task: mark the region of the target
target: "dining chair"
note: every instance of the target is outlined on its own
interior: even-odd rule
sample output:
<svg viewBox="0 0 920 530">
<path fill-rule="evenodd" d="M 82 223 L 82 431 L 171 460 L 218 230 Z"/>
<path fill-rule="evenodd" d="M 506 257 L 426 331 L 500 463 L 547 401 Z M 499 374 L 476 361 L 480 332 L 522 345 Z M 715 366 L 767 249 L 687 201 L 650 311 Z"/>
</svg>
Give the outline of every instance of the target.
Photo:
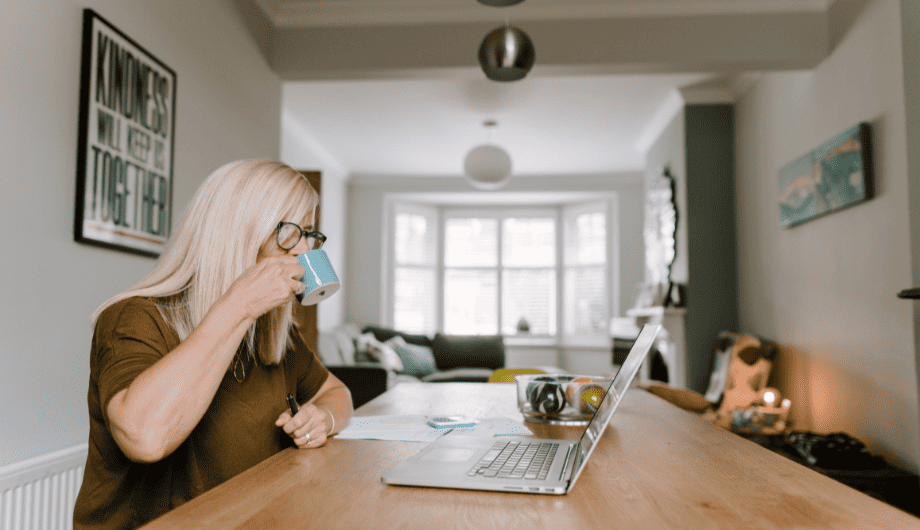
<svg viewBox="0 0 920 530">
<path fill-rule="evenodd" d="M 494 371 L 491 375 L 488 380 L 489 383 L 514 383 L 517 376 L 520 375 L 534 375 L 547 374 L 544 370 L 528 368 L 518 368 L 512 369 L 502 368 Z"/>
</svg>

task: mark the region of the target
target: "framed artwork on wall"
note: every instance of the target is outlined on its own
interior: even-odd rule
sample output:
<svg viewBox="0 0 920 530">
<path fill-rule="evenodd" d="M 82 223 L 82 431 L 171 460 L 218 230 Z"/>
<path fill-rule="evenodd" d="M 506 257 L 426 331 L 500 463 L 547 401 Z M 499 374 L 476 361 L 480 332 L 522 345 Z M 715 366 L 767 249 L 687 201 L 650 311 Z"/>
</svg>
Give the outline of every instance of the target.
<svg viewBox="0 0 920 530">
<path fill-rule="evenodd" d="M 779 169 L 779 200 L 781 225 L 787 228 L 824 215 L 858 204 L 872 198 L 874 193 L 874 177 L 871 154 L 870 127 L 868 123 L 861 122 Z"/>
<path fill-rule="evenodd" d="M 74 234 L 75 241 L 151 256 L 159 255 L 171 231 L 176 89 L 176 75 L 173 70 L 92 10 L 86 8 L 83 13 L 83 32 Z"/>
</svg>

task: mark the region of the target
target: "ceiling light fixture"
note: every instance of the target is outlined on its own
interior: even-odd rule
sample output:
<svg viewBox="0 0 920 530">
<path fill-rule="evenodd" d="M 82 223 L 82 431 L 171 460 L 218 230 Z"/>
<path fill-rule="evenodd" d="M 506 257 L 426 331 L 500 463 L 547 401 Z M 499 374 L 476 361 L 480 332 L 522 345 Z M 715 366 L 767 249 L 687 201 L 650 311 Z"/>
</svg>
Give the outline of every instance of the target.
<svg viewBox="0 0 920 530">
<path fill-rule="evenodd" d="M 492 31 L 486 35 L 480 46 L 478 56 L 480 64 L 488 79 L 505 82 L 519 80 L 526 76 L 533 65 L 535 60 L 535 48 L 529 36 L 521 29 L 511 26 L 506 20 L 505 25 Z M 481 4 L 497 7 L 508 7 L 522 2 L 524 0 L 478 0 Z"/>
<path fill-rule="evenodd" d="M 487 142 L 471 149 L 467 154 L 464 161 L 464 176 L 474 187 L 484 190 L 496 190 L 506 185 L 510 178 L 512 170 L 512 162 L 508 153 L 503 149 L 491 143 L 491 137 Z M 487 120 L 482 124 L 488 130 L 496 126 L 497 122 L 493 120 Z"/>
<path fill-rule="evenodd" d="M 510 6 L 515 5 L 524 1 L 525 0 L 477 0 L 482 4 L 495 7 L 506 7 Z"/>
<path fill-rule="evenodd" d="M 480 64 L 487 78 L 496 81 L 515 81 L 524 78 L 535 62 L 535 47 L 527 34 L 518 28 L 507 24 L 504 26 L 496 29 L 487 34 L 480 47 L 478 56 Z"/>
</svg>

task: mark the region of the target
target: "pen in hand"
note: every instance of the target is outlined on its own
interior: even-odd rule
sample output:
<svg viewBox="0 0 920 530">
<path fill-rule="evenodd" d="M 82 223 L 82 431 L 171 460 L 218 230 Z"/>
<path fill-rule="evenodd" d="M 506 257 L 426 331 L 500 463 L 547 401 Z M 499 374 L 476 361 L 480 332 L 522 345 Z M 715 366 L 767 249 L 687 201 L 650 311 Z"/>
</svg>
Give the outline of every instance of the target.
<svg viewBox="0 0 920 530">
<path fill-rule="evenodd" d="M 291 411 L 292 417 L 297 414 L 299 408 L 297 402 L 293 393 L 289 393 L 287 396 L 287 400 Z"/>
</svg>

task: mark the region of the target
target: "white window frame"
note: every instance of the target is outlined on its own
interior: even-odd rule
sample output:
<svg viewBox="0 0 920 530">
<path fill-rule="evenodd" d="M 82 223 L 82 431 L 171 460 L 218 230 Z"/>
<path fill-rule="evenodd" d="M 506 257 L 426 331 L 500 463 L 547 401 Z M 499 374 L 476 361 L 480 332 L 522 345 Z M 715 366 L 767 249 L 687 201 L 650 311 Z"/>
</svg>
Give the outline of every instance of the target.
<svg viewBox="0 0 920 530">
<path fill-rule="evenodd" d="M 395 300 L 395 278 L 397 266 L 396 260 L 395 237 L 391 237 L 395 232 L 396 217 L 402 213 L 422 215 L 434 223 L 435 231 L 435 262 L 432 268 L 436 279 L 441 275 L 443 255 L 443 224 L 441 216 L 441 208 L 436 205 L 404 200 L 391 202 L 387 214 L 385 224 L 382 231 L 385 244 L 381 247 L 386 250 L 382 262 L 387 264 L 382 276 L 384 289 L 381 289 L 381 322 L 387 325 L 392 325 L 394 318 L 393 312 Z M 443 282 L 435 281 L 434 305 L 437 313 L 435 320 L 435 326 L 440 330 L 443 320 L 441 300 L 443 296 Z"/>
<path fill-rule="evenodd" d="M 552 218 L 556 226 L 555 257 L 555 266 L 556 310 L 555 335 L 542 335 L 532 334 L 527 336 L 528 339 L 541 340 L 554 339 L 560 335 L 561 326 L 560 295 L 562 286 L 560 245 L 561 241 L 561 230 L 560 208 L 556 205 L 550 206 L 531 206 L 499 208 L 474 206 L 460 207 L 446 207 L 442 210 L 440 223 L 441 235 L 440 240 L 444 241 L 443 231 L 448 219 L 455 218 L 495 218 L 498 224 L 497 243 L 497 263 L 494 269 L 497 273 L 497 295 L 498 333 L 510 338 L 520 338 L 520 335 L 504 335 L 502 328 L 503 303 L 502 299 L 504 270 L 521 269 L 521 267 L 508 267 L 502 264 L 503 238 L 503 220 L 509 218 Z M 441 267 L 439 274 L 441 288 L 443 288 L 447 268 L 443 261 L 444 250 L 442 245 L 440 257 Z M 444 329 L 443 291 L 438 299 L 440 318 L 438 328 Z M 480 267 L 491 269 L 493 267 Z"/>
<path fill-rule="evenodd" d="M 522 337 L 518 335 L 504 335 L 506 342 L 518 345 L 548 345 L 589 347 L 601 345 L 608 346 L 610 335 L 587 336 L 567 335 L 564 325 L 564 263 L 562 253 L 564 249 L 564 221 L 569 211 L 596 211 L 597 205 L 602 202 L 606 212 L 607 242 L 607 297 L 608 319 L 619 316 L 620 285 L 619 270 L 619 209 L 618 198 L 615 193 L 601 193 L 589 198 L 569 199 L 556 202 L 498 208 L 493 205 L 469 205 L 441 204 L 413 198 L 411 194 L 405 194 L 388 201 L 382 234 L 384 255 L 382 261 L 386 266 L 380 275 L 385 287 L 381 291 L 381 324 L 392 326 L 393 320 L 394 283 L 396 267 L 395 258 L 395 239 L 389 236 L 394 233 L 396 216 L 400 213 L 414 213 L 424 215 L 434 221 L 436 228 L 436 254 L 435 277 L 439 279 L 435 284 L 436 329 L 424 333 L 443 332 L 444 324 L 443 278 L 445 273 L 444 258 L 444 237 L 445 221 L 449 215 L 461 213 L 465 217 L 496 215 L 500 219 L 504 217 L 526 217 L 528 213 L 554 211 L 556 222 L 556 335 Z M 501 333 L 501 264 L 499 261 L 499 293 L 499 333 Z M 502 230 L 499 223 L 498 245 L 501 245 Z"/>
<path fill-rule="evenodd" d="M 606 286 L 606 302 L 607 312 L 606 319 L 609 324 L 611 317 L 616 316 L 618 306 L 613 303 L 619 299 L 615 294 L 617 290 L 618 274 L 613 274 L 617 263 L 614 258 L 618 259 L 617 246 L 615 240 L 617 222 L 613 219 L 614 205 L 613 200 L 595 200 L 593 201 L 581 201 L 562 205 L 560 225 L 564 231 L 566 223 L 581 214 L 601 212 L 605 214 L 605 230 L 606 234 L 605 249 L 606 253 L 604 266 L 607 279 Z M 597 335 L 583 335 L 578 333 L 572 334 L 568 333 L 564 326 L 565 293 L 560 290 L 560 324 L 559 333 L 562 343 L 569 345 L 584 345 L 588 346 L 597 343 L 599 338 L 605 341 L 609 341 L 609 329 L 605 330 L 603 336 Z M 560 285 L 564 282 L 565 273 L 567 268 L 563 260 L 559 267 Z M 559 236 L 561 242 L 564 246 L 564 234 Z"/>
</svg>

